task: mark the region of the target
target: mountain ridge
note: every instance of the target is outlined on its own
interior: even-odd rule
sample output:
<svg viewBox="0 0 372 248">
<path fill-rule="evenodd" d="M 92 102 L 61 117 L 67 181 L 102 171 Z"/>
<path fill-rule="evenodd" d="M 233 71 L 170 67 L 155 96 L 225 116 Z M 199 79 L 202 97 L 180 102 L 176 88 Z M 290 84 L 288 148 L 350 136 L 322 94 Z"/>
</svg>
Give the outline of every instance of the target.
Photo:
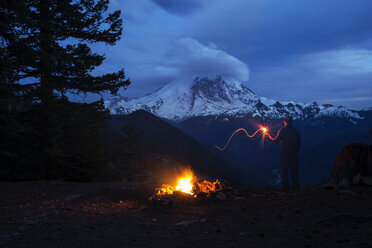
<svg viewBox="0 0 372 248">
<path fill-rule="evenodd" d="M 192 117 L 203 116 L 223 116 L 241 117 L 248 116 L 266 119 L 274 119 L 281 118 L 286 115 L 290 115 L 295 119 L 300 119 L 326 117 L 330 117 L 345 118 L 354 123 L 363 118 L 359 113 L 359 111 L 351 110 L 342 106 L 334 106 L 330 104 L 306 103 L 291 101 L 279 101 L 259 96 L 239 81 L 231 76 L 222 76 L 218 75 L 214 77 L 200 77 L 175 80 L 151 93 L 141 97 L 135 98 L 131 98 L 119 96 L 114 96 L 104 102 L 106 107 L 110 109 L 111 114 L 125 115 L 140 109 L 145 110 L 158 116 L 167 119 L 178 122 Z"/>
</svg>

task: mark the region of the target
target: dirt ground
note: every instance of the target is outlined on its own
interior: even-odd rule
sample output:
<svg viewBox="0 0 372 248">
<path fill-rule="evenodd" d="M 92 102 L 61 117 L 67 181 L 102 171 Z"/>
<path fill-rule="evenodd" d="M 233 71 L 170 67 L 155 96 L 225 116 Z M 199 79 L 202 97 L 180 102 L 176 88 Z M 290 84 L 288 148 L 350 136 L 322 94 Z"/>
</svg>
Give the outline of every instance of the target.
<svg viewBox="0 0 372 248">
<path fill-rule="evenodd" d="M 359 186 L 342 190 L 309 189 L 293 192 L 241 190 L 237 198 L 224 201 L 209 201 L 190 204 L 181 204 L 167 206 L 152 204 L 146 200 L 153 192 L 149 185 L 138 183 L 74 183 L 54 181 L 50 182 L 33 182 L 0 183 L 0 247 L 213 247 L 372 247 L 372 188 Z"/>
</svg>

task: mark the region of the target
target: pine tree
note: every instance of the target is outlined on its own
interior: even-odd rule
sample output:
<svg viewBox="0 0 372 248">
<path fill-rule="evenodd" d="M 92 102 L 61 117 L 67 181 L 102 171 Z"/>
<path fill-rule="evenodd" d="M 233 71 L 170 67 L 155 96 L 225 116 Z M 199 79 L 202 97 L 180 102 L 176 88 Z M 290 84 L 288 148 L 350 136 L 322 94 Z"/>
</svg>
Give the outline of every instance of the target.
<svg viewBox="0 0 372 248">
<path fill-rule="evenodd" d="M 112 13 L 107 13 L 109 0 L 30 0 L 26 1 L 16 0 L 0 0 L 0 53 L 2 70 L 0 76 L 2 87 L 11 99 L 15 96 L 22 100 L 22 104 L 18 103 L 14 106 L 25 113 L 21 120 L 27 122 L 26 128 L 29 133 L 30 152 L 34 162 L 33 173 L 39 174 L 39 178 L 56 178 L 61 168 L 65 168 L 70 162 L 76 170 L 89 167 L 92 172 L 96 168 L 83 157 L 89 156 L 97 158 L 99 147 L 85 149 L 93 143 L 100 144 L 97 135 L 102 127 L 107 114 L 104 110 L 102 101 L 86 104 L 71 103 L 68 99 L 69 94 L 75 94 L 100 93 L 104 91 L 115 93 L 122 87 L 128 86 L 130 82 L 125 79 L 124 70 L 97 76 L 92 74 L 93 70 L 105 60 L 105 56 L 91 51 L 90 44 L 100 42 L 113 46 L 120 38 L 122 33 L 122 21 L 119 10 Z M 74 135 L 88 143 L 72 142 L 72 130 L 80 129 L 85 130 Z M 72 151 L 71 148 L 79 149 L 83 152 Z M 71 162 L 71 155 L 75 156 L 75 161 Z M 94 117 L 96 122 L 87 119 Z"/>
<path fill-rule="evenodd" d="M 15 68 L 15 59 L 6 48 L 10 41 L 14 41 L 14 37 L 12 35 L 12 26 L 14 25 L 15 19 L 14 13 L 4 11 L 6 1 L 0 0 L 0 81 L 0 149 L 0 179 L 4 179 L 13 173 L 12 169 L 18 166 L 21 160 L 19 155 L 17 152 L 18 148 L 17 144 L 19 143 L 21 136 L 18 123 L 17 123 L 16 118 L 17 112 L 15 107 L 17 101 L 16 92 L 14 87 L 14 83 L 17 79 L 17 74 Z"/>
</svg>

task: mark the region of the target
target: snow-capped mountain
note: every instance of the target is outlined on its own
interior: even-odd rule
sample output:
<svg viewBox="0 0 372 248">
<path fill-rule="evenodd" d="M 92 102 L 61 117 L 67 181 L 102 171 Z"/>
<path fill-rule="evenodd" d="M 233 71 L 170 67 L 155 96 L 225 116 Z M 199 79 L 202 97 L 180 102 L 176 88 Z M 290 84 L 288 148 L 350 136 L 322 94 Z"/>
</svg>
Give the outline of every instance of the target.
<svg viewBox="0 0 372 248">
<path fill-rule="evenodd" d="M 160 117 L 176 121 L 180 121 L 191 117 L 202 116 L 218 116 L 222 115 L 227 116 L 242 117 L 248 115 L 269 119 L 277 118 L 281 118 L 286 115 L 290 115 L 295 119 L 299 119 L 326 117 L 336 117 L 347 118 L 354 122 L 355 120 L 363 118 L 359 115 L 357 111 L 351 110 L 341 106 L 335 106 L 328 104 L 320 105 L 315 102 L 308 104 L 290 101 L 288 102 L 274 100 L 259 96 L 233 77 L 227 76 L 217 76 L 215 77 L 199 77 L 192 79 L 177 80 L 170 83 L 150 94 L 137 98 L 127 98 L 119 96 L 114 96 L 105 102 L 106 107 L 109 108 L 112 114 L 128 114 L 139 109 L 143 109 Z"/>
</svg>

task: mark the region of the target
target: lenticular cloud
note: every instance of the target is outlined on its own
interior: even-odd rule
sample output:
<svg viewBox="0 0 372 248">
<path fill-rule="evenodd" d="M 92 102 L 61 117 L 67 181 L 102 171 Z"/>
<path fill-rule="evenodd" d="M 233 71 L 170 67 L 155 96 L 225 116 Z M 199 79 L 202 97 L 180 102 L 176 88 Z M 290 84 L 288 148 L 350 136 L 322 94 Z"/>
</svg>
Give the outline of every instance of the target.
<svg viewBox="0 0 372 248">
<path fill-rule="evenodd" d="M 163 70 L 168 70 L 170 74 L 175 74 L 179 76 L 188 76 L 229 75 L 234 77 L 241 81 L 248 81 L 249 77 L 249 70 L 247 65 L 238 59 L 222 50 L 216 49 L 218 47 L 209 45 L 205 46 L 196 40 L 191 38 L 185 38 L 177 40 L 173 43 L 168 54 L 168 60 L 162 67 Z"/>
</svg>

